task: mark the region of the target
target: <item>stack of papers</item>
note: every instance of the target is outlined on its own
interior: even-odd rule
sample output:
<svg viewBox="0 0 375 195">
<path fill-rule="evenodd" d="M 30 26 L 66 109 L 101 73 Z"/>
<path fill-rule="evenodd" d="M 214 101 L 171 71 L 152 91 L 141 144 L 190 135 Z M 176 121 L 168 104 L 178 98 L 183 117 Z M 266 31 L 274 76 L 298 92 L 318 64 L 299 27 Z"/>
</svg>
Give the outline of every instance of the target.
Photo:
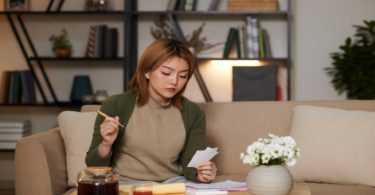
<svg viewBox="0 0 375 195">
<path fill-rule="evenodd" d="M 210 160 L 218 154 L 218 149 L 216 148 L 212 148 L 208 147 L 204 150 L 198 150 L 192 158 L 187 167 L 195 167 L 197 168 L 200 163 L 205 161 L 209 161 Z"/>
<path fill-rule="evenodd" d="M 235 191 L 246 191 L 247 189 L 247 187 L 246 182 L 238 182 L 230 180 L 227 180 L 222 182 L 206 183 L 200 183 L 186 182 L 185 184 L 187 189 L 190 190 L 216 190 Z"/>
</svg>

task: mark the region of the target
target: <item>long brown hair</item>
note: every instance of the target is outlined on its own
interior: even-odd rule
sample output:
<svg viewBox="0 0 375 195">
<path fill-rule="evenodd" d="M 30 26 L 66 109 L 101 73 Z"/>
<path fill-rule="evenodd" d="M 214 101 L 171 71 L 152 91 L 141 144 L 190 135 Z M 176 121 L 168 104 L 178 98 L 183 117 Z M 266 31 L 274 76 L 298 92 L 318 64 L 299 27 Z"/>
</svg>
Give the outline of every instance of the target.
<svg viewBox="0 0 375 195">
<path fill-rule="evenodd" d="M 145 50 L 138 63 L 136 71 L 131 81 L 131 85 L 130 87 L 132 91 L 137 93 L 138 97 L 137 104 L 141 106 L 147 103 L 149 98 L 149 93 L 148 89 L 149 81 L 145 78 L 145 73 L 154 71 L 161 65 L 172 58 L 177 57 L 185 60 L 189 67 L 188 80 L 190 79 L 196 67 L 196 63 L 194 55 L 190 51 L 186 45 L 179 41 L 172 39 L 158 39 L 149 45 Z M 170 104 L 180 109 L 182 108 L 182 95 L 186 87 L 186 84 L 178 94 L 171 98 Z"/>
</svg>

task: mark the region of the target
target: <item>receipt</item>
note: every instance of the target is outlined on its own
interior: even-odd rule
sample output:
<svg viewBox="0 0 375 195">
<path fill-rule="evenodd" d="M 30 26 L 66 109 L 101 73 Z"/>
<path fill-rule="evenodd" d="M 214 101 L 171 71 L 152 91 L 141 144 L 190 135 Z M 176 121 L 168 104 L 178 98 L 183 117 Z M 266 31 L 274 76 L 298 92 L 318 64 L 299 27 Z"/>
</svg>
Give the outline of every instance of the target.
<svg viewBox="0 0 375 195">
<path fill-rule="evenodd" d="M 187 166 L 188 167 L 195 167 L 197 168 L 200 163 L 206 161 L 208 161 L 215 157 L 218 153 L 218 148 L 212 148 L 208 147 L 204 150 L 199 150 L 196 152 Z"/>
</svg>

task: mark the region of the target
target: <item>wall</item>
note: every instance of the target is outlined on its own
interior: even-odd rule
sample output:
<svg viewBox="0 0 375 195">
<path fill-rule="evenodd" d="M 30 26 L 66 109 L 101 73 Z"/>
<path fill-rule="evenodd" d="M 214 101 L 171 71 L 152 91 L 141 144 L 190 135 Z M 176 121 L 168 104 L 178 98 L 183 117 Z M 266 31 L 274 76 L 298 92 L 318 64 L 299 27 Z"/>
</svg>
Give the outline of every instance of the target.
<svg viewBox="0 0 375 195">
<path fill-rule="evenodd" d="M 347 37 L 353 35 L 355 31 L 352 25 L 362 25 L 364 20 L 375 20 L 375 14 L 374 9 L 375 5 L 375 1 L 370 0 L 294 0 L 294 43 L 293 50 L 294 68 L 293 72 L 294 76 L 294 82 L 293 93 L 295 94 L 294 99 L 301 100 L 315 100 L 320 99 L 329 100 L 346 99 L 345 95 L 338 96 L 330 82 L 331 78 L 327 76 L 324 70 L 325 67 L 331 66 L 332 61 L 329 54 L 338 51 L 339 45 L 342 45 Z"/>
</svg>

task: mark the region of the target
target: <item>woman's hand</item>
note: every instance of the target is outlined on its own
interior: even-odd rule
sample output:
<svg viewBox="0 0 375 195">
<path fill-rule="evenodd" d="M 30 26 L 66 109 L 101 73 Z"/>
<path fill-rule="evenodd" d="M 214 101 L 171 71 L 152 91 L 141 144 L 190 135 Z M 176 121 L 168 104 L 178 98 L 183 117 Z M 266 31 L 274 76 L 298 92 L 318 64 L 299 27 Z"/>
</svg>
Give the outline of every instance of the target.
<svg viewBox="0 0 375 195">
<path fill-rule="evenodd" d="M 106 145 L 112 145 L 116 138 L 118 134 L 119 126 L 119 117 L 116 116 L 115 118 L 107 117 L 105 119 L 101 125 L 100 124 L 100 129 L 101 135 L 103 139 L 103 143 Z"/>
<path fill-rule="evenodd" d="M 100 156 L 104 157 L 108 155 L 110 153 L 112 145 L 116 139 L 118 134 L 119 128 L 119 117 L 115 116 L 117 117 L 112 118 L 110 117 L 106 117 L 102 124 L 100 126 L 100 132 L 103 140 L 102 141 L 99 147 L 99 152 Z"/>
<path fill-rule="evenodd" d="M 211 182 L 214 180 L 215 180 L 216 176 L 217 169 L 215 163 L 214 163 L 211 161 L 207 161 L 200 163 L 197 169 L 198 169 L 198 174 L 196 177 L 198 181 L 206 183 Z"/>
</svg>

